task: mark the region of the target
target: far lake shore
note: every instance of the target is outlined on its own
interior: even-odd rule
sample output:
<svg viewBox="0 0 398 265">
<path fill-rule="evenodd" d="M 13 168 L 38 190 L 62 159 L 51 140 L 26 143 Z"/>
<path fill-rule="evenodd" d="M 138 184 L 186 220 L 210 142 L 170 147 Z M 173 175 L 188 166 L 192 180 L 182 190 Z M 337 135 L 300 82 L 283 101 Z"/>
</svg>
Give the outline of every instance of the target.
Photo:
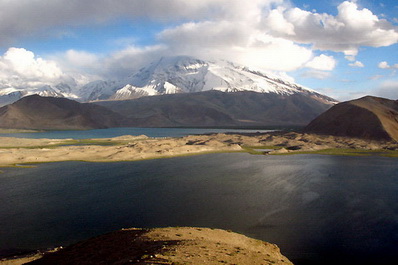
<svg viewBox="0 0 398 265">
<path fill-rule="evenodd" d="M 180 137 L 151 138 L 144 135 L 138 136 L 129 135 L 111 138 L 83 139 L 34 139 L 7 137 L 0 137 L 0 166 L 17 166 L 23 164 L 51 162 L 70 161 L 105 162 L 130 161 L 211 153 L 224 152 L 247 152 L 253 154 L 281 155 L 286 154 L 307 154 L 311 153 L 333 155 L 362 155 L 377 154 L 387 156 L 398 157 L 398 142 L 392 142 L 331 136 L 326 136 L 293 132 L 270 132 L 268 133 L 237 133 L 233 134 L 225 133 L 202 135 L 192 135 Z"/>
</svg>

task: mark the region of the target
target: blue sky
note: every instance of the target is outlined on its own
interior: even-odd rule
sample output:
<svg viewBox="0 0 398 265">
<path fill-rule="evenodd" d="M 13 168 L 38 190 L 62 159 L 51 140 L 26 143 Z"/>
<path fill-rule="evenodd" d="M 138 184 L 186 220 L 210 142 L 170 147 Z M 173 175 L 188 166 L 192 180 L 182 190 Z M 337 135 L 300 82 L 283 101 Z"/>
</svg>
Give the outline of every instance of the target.
<svg viewBox="0 0 398 265">
<path fill-rule="evenodd" d="M 347 100 L 369 94 L 398 100 L 398 2 L 391 0 L 372 1 L 368 0 L 345 1 L 337 0 L 251 0 L 247 1 L 235 0 L 96 0 L 51 0 L 20 0 L 16 1 L 0 0 L 0 90 L 27 89 L 65 82 L 77 87 L 98 79 L 113 79 L 122 78 L 141 66 L 162 56 L 187 55 L 203 59 L 226 59 L 255 68 L 287 75 L 300 84 L 341 100 Z"/>
</svg>

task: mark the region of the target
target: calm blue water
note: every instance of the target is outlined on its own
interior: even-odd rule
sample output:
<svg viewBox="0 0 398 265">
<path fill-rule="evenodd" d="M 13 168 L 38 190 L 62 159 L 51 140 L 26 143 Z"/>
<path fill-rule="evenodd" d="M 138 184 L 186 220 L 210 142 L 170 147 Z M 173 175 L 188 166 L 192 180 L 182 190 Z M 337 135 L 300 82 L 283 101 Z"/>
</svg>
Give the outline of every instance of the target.
<svg viewBox="0 0 398 265">
<path fill-rule="evenodd" d="M 36 249 L 73 243 L 83 239 L 125 227 L 192 226 L 214 227 L 228 229 L 277 244 L 285 255 L 298 264 L 393 264 L 398 258 L 398 164 L 396 159 L 377 157 L 351 157 L 306 155 L 284 156 L 256 156 L 240 153 L 230 153 L 133 162 L 101 163 L 67 162 L 43 164 L 31 169 L 7 168 L 0 178 L 0 253 L 10 253 L 19 249 Z"/>
<path fill-rule="evenodd" d="M 80 131 L 52 131 L 29 133 L 16 133 L 0 134 L 0 136 L 7 137 L 32 138 L 38 139 L 42 138 L 57 139 L 65 139 L 70 138 L 77 139 L 100 138 L 108 138 L 126 135 L 145 135 L 151 137 L 179 137 L 196 134 L 219 133 L 231 132 L 240 133 L 245 133 L 268 132 L 273 130 L 262 130 L 240 129 L 216 129 L 194 128 L 110 128 L 108 129 L 99 129 Z"/>
</svg>

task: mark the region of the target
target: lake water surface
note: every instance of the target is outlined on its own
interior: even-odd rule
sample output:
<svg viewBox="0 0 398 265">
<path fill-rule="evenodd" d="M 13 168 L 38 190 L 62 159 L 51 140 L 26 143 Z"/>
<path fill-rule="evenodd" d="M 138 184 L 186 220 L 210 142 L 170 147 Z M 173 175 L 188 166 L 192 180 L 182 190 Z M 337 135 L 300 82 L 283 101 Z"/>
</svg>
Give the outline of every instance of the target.
<svg viewBox="0 0 398 265">
<path fill-rule="evenodd" d="M 268 132 L 275 130 L 273 129 L 239 129 L 205 128 L 141 128 L 131 127 L 129 128 L 113 128 L 103 129 L 83 130 L 73 131 L 75 130 L 66 131 L 50 131 L 26 133 L 0 133 L 0 136 L 7 137 L 32 138 L 37 139 L 43 138 L 56 139 L 63 139 L 70 138 L 77 139 L 100 138 L 107 138 L 116 137 L 124 135 L 132 135 L 136 136 L 141 135 L 145 135 L 149 137 L 182 137 L 188 135 L 200 134 L 219 133 L 231 132 L 238 133 L 245 133 Z"/>
<path fill-rule="evenodd" d="M 353 157 L 306 155 L 282 156 L 257 156 L 241 153 L 231 153 L 132 162 L 100 163 L 68 162 L 42 164 L 35 168 L 6 168 L 0 176 L 0 253 L 4 254 L 26 249 L 36 249 L 69 244 L 97 235 L 125 227 L 200 226 L 228 229 L 277 244 L 285 255 L 297 264 L 388 264 L 398 259 L 398 164 L 396 159 L 377 157 Z"/>
</svg>

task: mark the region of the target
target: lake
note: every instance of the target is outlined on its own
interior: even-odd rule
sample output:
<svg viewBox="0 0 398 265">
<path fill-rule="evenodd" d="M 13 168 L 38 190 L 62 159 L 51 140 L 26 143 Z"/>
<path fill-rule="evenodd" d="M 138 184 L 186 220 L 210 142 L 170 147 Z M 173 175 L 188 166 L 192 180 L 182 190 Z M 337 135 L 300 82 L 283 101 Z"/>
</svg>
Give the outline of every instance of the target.
<svg viewBox="0 0 398 265">
<path fill-rule="evenodd" d="M 259 156 L 242 153 L 227 153 L 131 162 L 101 163 L 69 162 L 42 164 L 35 168 L 5 168 L 0 176 L 0 253 L 4 255 L 22 250 L 29 250 L 69 244 L 97 235 L 126 227 L 198 226 L 228 229 L 253 237 L 277 244 L 283 253 L 296 264 L 393 264 L 398 258 L 398 164 L 396 159 L 373 156 L 363 157 L 323 156 L 319 155 Z"/>
<path fill-rule="evenodd" d="M 34 132 L 30 133 L 0 133 L 0 137 L 7 137 L 30 138 L 38 139 L 42 138 L 55 139 L 65 139 L 69 138 L 78 139 L 101 138 L 107 138 L 116 137 L 124 135 L 132 135 L 136 136 L 141 135 L 145 135 L 149 137 L 182 137 L 188 135 L 231 132 L 236 133 L 246 133 L 267 132 L 274 131 L 276 128 L 264 129 L 238 129 L 224 128 L 226 129 L 218 128 L 144 128 L 130 127 L 128 128 L 112 128 L 104 129 L 82 130 L 74 131 L 76 130 Z"/>
</svg>

